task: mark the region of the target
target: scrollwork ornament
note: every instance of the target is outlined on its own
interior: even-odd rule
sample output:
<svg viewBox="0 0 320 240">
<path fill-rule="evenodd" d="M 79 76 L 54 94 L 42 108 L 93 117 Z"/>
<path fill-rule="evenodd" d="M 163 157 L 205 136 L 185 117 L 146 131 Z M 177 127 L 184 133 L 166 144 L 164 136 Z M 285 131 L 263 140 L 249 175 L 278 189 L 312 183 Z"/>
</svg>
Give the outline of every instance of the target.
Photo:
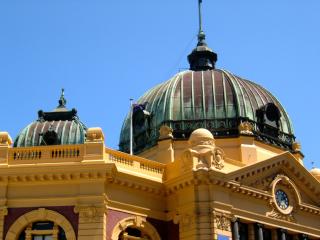
<svg viewBox="0 0 320 240">
<path fill-rule="evenodd" d="M 284 214 L 278 211 L 274 208 L 269 212 L 267 212 L 266 216 L 278 219 L 292 222 L 296 222 L 296 221 L 292 213 L 292 212 L 289 214 Z"/>
</svg>

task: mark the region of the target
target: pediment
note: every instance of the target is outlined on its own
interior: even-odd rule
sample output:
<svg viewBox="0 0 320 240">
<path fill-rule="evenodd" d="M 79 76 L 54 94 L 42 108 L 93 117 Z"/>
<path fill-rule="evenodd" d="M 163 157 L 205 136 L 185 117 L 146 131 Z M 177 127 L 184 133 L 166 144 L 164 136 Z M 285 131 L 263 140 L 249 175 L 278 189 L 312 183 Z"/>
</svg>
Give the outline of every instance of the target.
<svg viewBox="0 0 320 240">
<path fill-rule="evenodd" d="M 256 190 L 271 194 L 274 181 L 280 177 L 286 178 L 294 190 L 300 204 L 305 204 L 319 208 L 320 206 L 320 182 L 314 178 L 306 168 L 300 164 L 292 154 L 288 152 L 282 154 L 264 161 L 247 166 L 228 174 L 228 180 L 238 182 L 242 186 L 246 186 Z"/>
</svg>

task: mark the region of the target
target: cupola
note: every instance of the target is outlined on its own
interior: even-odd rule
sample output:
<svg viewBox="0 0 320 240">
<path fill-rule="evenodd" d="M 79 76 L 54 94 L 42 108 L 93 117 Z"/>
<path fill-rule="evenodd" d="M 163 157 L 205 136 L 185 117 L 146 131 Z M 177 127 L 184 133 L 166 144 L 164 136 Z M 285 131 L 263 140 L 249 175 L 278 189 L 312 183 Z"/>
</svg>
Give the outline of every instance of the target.
<svg viewBox="0 0 320 240">
<path fill-rule="evenodd" d="M 64 90 L 62 89 L 61 95 L 59 101 L 59 105 L 53 111 L 47 112 L 41 111 L 43 110 L 38 111 L 38 119 L 31 123 L 22 130 L 16 138 L 14 142 L 14 147 L 25 147 L 36 146 L 55 145 L 76 144 L 80 144 L 84 143 L 86 136 L 86 132 L 87 128 L 79 119 L 76 109 L 68 110 L 66 107 L 66 100 L 64 96 Z"/>
</svg>

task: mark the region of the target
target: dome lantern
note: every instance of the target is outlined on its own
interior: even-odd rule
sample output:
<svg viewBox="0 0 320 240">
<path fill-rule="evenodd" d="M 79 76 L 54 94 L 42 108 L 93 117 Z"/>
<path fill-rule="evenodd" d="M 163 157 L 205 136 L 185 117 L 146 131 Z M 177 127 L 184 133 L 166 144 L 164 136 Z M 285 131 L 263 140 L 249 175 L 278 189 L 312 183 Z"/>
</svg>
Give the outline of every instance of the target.
<svg viewBox="0 0 320 240">
<path fill-rule="evenodd" d="M 210 49 L 207 45 L 205 38 L 206 37 L 204 32 L 202 28 L 202 19 L 201 8 L 202 0 L 198 0 L 199 18 L 199 23 L 198 42 L 196 48 L 192 51 L 190 55 L 188 55 L 188 59 L 190 66 L 190 70 L 197 71 L 215 69 L 215 64 L 217 60 L 217 54 Z"/>
</svg>

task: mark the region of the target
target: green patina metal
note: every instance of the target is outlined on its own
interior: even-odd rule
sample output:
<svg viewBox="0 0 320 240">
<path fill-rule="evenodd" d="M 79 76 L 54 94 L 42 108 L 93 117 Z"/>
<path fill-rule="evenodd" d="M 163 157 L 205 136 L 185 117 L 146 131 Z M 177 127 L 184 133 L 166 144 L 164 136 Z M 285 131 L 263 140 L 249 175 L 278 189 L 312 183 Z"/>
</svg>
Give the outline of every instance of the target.
<svg viewBox="0 0 320 240">
<path fill-rule="evenodd" d="M 66 107 L 66 100 L 64 96 L 64 89 L 62 92 L 57 108 L 50 112 L 43 112 L 41 109 L 38 113 L 38 119 L 30 124 L 22 130 L 16 138 L 14 142 L 14 147 L 28 147 L 32 146 L 53 145 L 79 144 L 83 144 L 85 140 L 87 128 L 78 118 L 76 109 L 68 110 Z"/>
<path fill-rule="evenodd" d="M 134 135 L 134 150 L 136 153 L 149 148 L 155 145 L 159 136 L 158 132 L 161 125 L 165 124 L 172 128 L 174 137 L 178 139 L 186 139 L 192 131 L 200 127 L 204 127 L 210 130 L 217 137 L 225 137 L 236 136 L 239 134 L 238 129 L 239 124 L 244 121 L 248 121 L 253 124 L 256 136 L 260 140 L 286 148 L 290 148 L 294 140 L 293 129 L 288 115 L 277 99 L 268 91 L 257 84 L 234 75 L 224 70 L 214 69 L 209 70 L 193 71 L 191 70 L 179 73 L 169 80 L 153 88 L 147 92 L 138 100 L 137 104 L 146 104 L 146 111 L 151 113 L 148 123 Z M 268 104 L 274 104 L 279 110 L 281 116 L 277 128 L 264 123 L 259 124 L 259 120 L 257 116 L 257 111 Z M 130 119 L 128 115 L 123 124 L 121 132 L 119 145 L 121 151 L 128 152 L 129 146 Z M 261 124 L 265 125 L 263 129 L 269 128 L 277 133 L 276 135 L 261 130 Z"/>
</svg>

